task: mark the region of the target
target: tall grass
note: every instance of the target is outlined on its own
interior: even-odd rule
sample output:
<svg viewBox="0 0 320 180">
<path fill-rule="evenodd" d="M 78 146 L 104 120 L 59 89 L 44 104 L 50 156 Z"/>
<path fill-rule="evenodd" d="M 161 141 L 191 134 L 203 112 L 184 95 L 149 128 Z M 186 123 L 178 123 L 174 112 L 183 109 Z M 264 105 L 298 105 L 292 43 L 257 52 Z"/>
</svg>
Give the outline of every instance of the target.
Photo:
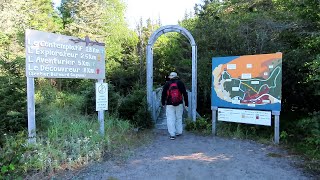
<svg viewBox="0 0 320 180">
<path fill-rule="evenodd" d="M 24 131 L 16 135 L 6 135 L 4 144 L 0 151 L 0 165 L 2 170 L 0 172 L 0 179 L 5 178 L 11 179 L 28 174 L 38 174 L 49 175 L 60 170 L 78 168 L 91 162 L 100 160 L 106 157 L 112 157 L 115 153 L 120 154 L 134 145 L 143 142 L 143 138 L 138 140 L 139 134 L 132 131 L 132 125 L 127 121 L 122 120 L 112 116 L 105 116 L 105 136 L 99 135 L 99 124 L 96 116 L 88 116 L 82 115 L 78 109 L 82 100 L 80 96 L 74 95 L 69 95 L 58 93 L 56 100 L 49 103 L 42 103 L 39 108 L 42 112 L 40 113 L 42 118 L 39 118 L 39 123 L 37 135 L 36 144 L 28 144 L 26 141 L 27 133 Z"/>
</svg>

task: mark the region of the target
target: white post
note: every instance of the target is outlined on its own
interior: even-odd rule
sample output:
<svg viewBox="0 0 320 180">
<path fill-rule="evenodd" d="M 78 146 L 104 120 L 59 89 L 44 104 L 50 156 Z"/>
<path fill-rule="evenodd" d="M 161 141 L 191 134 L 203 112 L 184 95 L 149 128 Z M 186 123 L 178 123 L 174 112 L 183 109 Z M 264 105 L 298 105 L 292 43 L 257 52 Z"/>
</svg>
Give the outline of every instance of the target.
<svg viewBox="0 0 320 180">
<path fill-rule="evenodd" d="M 191 118 L 192 118 L 192 96 L 191 98 L 192 94 L 189 90 L 187 93 L 188 93 L 188 117 Z"/>
<path fill-rule="evenodd" d="M 98 118 L 99 124 L 100 126 L 99 131 L 102 136 L 104 136 L 105 132 L 104 123 L 104 110 L 100 110 L 102 111 L 98 111 Z M 98 79 L 98 83 L 103 83 L 103 79 Z"/>
<path fill-rule="evenodd" d="M 217 116 L 217 111 L 218 107 L 214 106 L 211 107 L 212 113 L 212 133 L 215 137 L 216 135 L 216 130 Z"/>
<path fill-rule="evenodd" d="M 195 121 L 196 121 L 196 117 L 197 99 L 197 56 L 196 51 L 197 53 L 197 49 L 196 45 L 192 45 L 192 96 L 191 100 L 192 108 L 192 120 Z"/>
<path fill-rule="evenodd" d="M 274 122 L 274 140 L 275 144 L 279 144 L 279 138 L 280 126 L 279 121 L 280 111 L 272 111 L 272 113 L 275 117 Z"/>
<path fill-rule="evenodd" d="M 153 103 L 152 104 L 153 98 L 152 94 L 153 86 L 153 60 L 152 49 L 152 45 L 148 44 L 147 47 L 146 53 L 147 63 L 147 81 L 146 79 L 147 87 L 147 100 L 149 111 L 150 112 L 152 113 L 153 111 L 151 110 L 155 107 L 152 107 Z M 155 122 L 155 119 L 154 120 Z"/>
<path fill-rule="evenodd" d="M 28 142 L 32 144 L 36 142 L 36 129 L 35 112 L 35 100 L 34 95 L 35 91 L 34 84 L 34 78 L 28 77 L 27 78 L 27 99 L 28 117 Z"/>
<path fill-rule="evenodd" d="M 157 109 L 156 104 L 157 100 L 156 97 L 156 93 L 154 90 L 152 93 L 152 117 L 154 122 L 156 122 L 157 119 L 156 114 L 156 107 Z"/>
</svg>

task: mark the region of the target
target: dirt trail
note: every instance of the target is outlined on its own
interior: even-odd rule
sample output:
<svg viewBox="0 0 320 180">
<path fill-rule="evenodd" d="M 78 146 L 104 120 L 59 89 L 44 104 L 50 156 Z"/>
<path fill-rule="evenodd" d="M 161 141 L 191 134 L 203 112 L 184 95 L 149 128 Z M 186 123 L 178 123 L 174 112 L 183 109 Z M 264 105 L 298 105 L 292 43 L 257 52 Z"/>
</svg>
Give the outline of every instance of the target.
<svg viewBox="0 0 320 180">
<path fill-rule="evenodd" d="M 293 166 L 294 158 L 289 156 L 286 152 L 275 147 L 256 143 L 251 141 L 245 140 L 228 139 L 217 137 L 207 136 L 207 137 L 195 135 L 191 133 L 185 132 L 183 136 L 175 138 L 177 140 L 169 140 L 166 130 L 155 130 L 155 140 L 151 143 L 135 150 L 134 154 L 127 160 L 123 163 L 117 163 L 109 161 L 93 165 L 75 174 L 69 174 L 68 179 L 82 179 L 95 180 L 99 179 L 140 180 L 151 180 L 155 179 L 164 180 L 195 180 L 218 179 L 268 179 L 272 180 L 277 179 L 299 180 L 304 179 L 313 179 L 303 173 L 301 169 Z M 275 157 L 269 155 L 280 155 Z"/>
</svg>

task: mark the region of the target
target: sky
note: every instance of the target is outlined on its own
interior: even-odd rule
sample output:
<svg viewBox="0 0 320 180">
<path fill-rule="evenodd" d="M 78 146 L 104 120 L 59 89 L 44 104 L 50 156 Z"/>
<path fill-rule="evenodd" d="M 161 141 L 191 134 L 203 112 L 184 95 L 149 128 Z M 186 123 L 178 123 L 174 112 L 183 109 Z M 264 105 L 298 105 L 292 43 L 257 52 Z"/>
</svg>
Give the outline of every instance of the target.
<svg viewBox="0 0 320 180">
<path fill-rule="evenodd" d="M 122 0 L 127 6 L 125 16 L 130 28 L 134 29 L 139 22 L 141 17 L 144 23 L 149 18 L 153 21 L 157 21 L 160 17 L 161 25 L 174 25 L 178 24 L 178 21 L 183 19 L 186 12 L 194 11 L 193 9 L 196 3 L 199 4 L 203 1 L 201 0 Z M 61 0 L 52 0 L 56 5 L 60 4 Z"/>
<path fill-rule="evenodd" d="M 201 0 L 123 0 L 127 5 L 126 18 L 130 28 L 134 28 L 139 22 L 141 17 L 144 22 L 149 18 L 154 21 L 160 19 L 162 25 L 174 25 L 178 24 L 178 20 L 182 20 L 184 18 L 185 12 L 190 12 L 190 11 L 194 12 L 194 7 L 196 3 L 199 4 L 203 1 Z"/>
</svg>

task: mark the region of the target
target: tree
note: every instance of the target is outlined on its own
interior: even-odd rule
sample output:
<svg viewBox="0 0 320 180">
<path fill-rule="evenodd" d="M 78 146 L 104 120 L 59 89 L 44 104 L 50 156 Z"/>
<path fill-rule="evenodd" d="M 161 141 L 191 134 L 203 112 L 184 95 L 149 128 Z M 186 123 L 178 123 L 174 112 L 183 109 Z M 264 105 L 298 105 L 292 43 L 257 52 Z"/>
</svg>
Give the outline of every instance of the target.
<svg viewBox="0 0 320 180">
<path fill-rule="evenodd" d="M 0 112 L 0 137 L 6 132 L 16 132 L 26 127 L 26 119 L 27 115 L 26 102 L 26 91 L 25 68 L 24 33 L 26 28 L 55 32 L 61 31 L 60 30 L 59 18 L 53 8 L 50 0 L 40 0 L 22 1 L 15 0 L 11 1 L 3 1 L 0 5 L 0 65 L 0 105 L 1 103 Z"/>
</svg>

